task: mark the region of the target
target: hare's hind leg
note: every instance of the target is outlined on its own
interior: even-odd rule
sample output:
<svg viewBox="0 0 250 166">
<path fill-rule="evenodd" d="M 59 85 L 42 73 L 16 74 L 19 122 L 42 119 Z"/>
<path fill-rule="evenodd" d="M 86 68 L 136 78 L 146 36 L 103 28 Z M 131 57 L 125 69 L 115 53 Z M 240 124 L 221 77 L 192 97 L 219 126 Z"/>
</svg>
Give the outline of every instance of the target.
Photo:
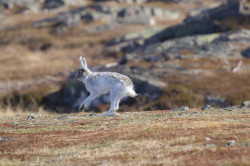
<svg viewBox="0 0 250 166">
<path fill-rule="evenodd" d="M 122 97 L 122 95 L 118 92 L 120 91 L 111 90 L 110 95 L 110 100 L 111 102 L 109 110 L 105 113 L 104 113 L 99 116 L 114 115 L 118 115 L 120 114 L 115 112 L 119 109 L 119 104 L 120 100 Z"/>
</svg>

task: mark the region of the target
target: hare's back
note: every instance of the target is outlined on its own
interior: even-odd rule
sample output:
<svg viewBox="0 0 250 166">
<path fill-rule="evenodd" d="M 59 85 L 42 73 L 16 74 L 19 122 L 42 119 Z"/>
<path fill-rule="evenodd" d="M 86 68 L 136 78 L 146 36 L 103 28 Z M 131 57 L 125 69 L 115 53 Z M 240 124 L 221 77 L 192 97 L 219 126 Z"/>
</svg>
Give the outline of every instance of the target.
<svg viewBox="0 0 250 166">
<path fill-rule="evenodd" d="M 131 82 L 130 78 L 125 75 L 119 73 L 113 72 L 102 72 L 105 73 L 105 77 L 106 76 L 112 80 L 112 81 L 119 82 L 127 86 L 132 85 L 133 85 L 132 80 Z"/>
<path fill-rule="evenodd" d="M 132 86 L 133 84 L 131 80 L 125 75 L 119 73 L 113 72 L 98 72 L 94 75 L 95 79 L 98 79 L 98 81 L 105 82 L 109 84 L 118 83 L 122 84 L 126 86 Z"/>
</svg>

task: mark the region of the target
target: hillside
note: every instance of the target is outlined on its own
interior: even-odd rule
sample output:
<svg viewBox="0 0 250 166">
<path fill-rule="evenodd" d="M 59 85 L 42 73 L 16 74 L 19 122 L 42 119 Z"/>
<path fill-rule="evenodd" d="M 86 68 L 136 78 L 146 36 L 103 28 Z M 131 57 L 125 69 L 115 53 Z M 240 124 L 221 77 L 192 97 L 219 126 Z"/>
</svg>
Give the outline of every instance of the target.
<svg viewBox="0 0 250 166">
<path fill-rule="evenodd" d="M 237 108 L 233 110 L 213 109 L 203 111 L 196 109 L 192 109 L 188 111 L 171 111 L 167 110 L 143 112 L 124 112 L 120 116 L 98 117 L 94 114 L 84 113 L 65 114 L 61 115 L 57 114 L 50 114 L 43 112 L 40 114 L 18 114 L 0 117 L 0 165 L 6 166 L 9 165 L 160 165 L 177 166 L 185 165 L 222 166 L 250 165 L 250 120 L 250 109 L 239 109 Z"/>
<path fill-rule="evenodd" d="M 135 85 L 135 90 L 139 94 L 137 98 L 122 101 L 120 112 L 162 110 L 177 108 L 184 105 L 193 108 L 201 107 L 207 104 L 220 108 L 238 105 L 250 99 L 249 91 L 250 73 L 250 29 L 248 1 L 228 0 L 168 0 L 164 1 L 160 0 L 153 1 L 149 0 L 79 0 L 75 1 L 63 0 L 0 0 L 0 107 L 4 109 L 11 107 L 14 111 L 20 108 L 25 111 L 37 112 L 41 107 L 49 112 L 66 113 L 76 113 L 81 101 L 87 97 L 88 93 L 83 85 L 74 79 L 75 72 L 79 67 L 78 57 L 84 55 L 92 71 L 109 71 L 122 73 L 130 77 Z M 104 109 L 109 101 L 108 96 L 103 96 L 92 104 L 93 111 L 98 112 Z"/>
</svg>

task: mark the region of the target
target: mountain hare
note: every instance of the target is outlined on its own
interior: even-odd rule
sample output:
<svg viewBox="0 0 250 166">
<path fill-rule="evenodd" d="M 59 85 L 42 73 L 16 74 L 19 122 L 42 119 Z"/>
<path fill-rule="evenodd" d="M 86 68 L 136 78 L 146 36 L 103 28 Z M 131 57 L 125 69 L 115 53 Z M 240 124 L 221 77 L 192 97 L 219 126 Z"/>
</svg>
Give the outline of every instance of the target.
<svg viewBox="0 0 250 166">
<path fill-rule="evenodd" d="M 75 78 L 76 76 L 76 79 L 84 83 L 86 88 L 90 93 L 90 94 L 81 104 L 79 108 L 79 110 L 88 108 L 90 104 L 90 102 L 101 95 L 105 94 L 110 93 L 110 98 L 111 104 L 109 110 L 105 113 L 104 113 L 99 116 L 112 115 L 117 115 L 119 114 L 115 113 L 119 108 L 119 103 L 122 98 L 126 96 L 129 96 L 134 97 L 138 94 L 134 91 L 134 86 L 132 82 L 127 76 L 114 72 L 91 72 L 88 68 L 86 61 L 83 57 L 80 57 L 80 61 L 81 67 L 77 72 Z"/>
</svg>

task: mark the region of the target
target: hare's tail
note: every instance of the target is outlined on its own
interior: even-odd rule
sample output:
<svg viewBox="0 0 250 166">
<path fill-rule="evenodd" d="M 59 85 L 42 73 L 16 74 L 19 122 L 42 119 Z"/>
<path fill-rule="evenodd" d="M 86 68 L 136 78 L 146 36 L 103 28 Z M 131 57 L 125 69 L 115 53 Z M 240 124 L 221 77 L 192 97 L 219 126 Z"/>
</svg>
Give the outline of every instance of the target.
<svg viewBox="0 0 250 166">
<path fill-rule="evenodd" d="M 126 90 L 128 91 L 128 95 L 131 97 L 136 97 L 137 95 L 137 93 L 135 92 L 133 87 L 130 87 Z"/>
</svg>

